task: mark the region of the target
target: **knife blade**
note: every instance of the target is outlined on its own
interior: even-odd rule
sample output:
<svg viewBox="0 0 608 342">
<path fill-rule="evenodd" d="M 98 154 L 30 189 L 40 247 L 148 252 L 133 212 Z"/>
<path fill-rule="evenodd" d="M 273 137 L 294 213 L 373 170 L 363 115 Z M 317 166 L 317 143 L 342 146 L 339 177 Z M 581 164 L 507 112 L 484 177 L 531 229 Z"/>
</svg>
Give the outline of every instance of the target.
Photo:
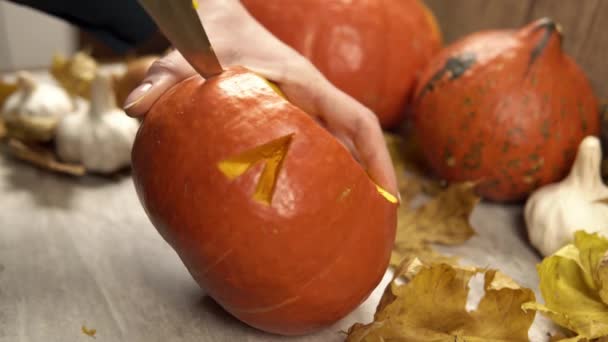
<svg viewBox="0 0 608 342">
<path fill-rule="evenodd" d="M 196 10 L 198 4 L 197 0 L 139 0 L 139 2 L 146 11 L 152 18 L 166 37 L 200 75 L 207 79 L 220 74 L 223 70 L 221 65 L 213 49 L 207 34 Z"/>
</svg>

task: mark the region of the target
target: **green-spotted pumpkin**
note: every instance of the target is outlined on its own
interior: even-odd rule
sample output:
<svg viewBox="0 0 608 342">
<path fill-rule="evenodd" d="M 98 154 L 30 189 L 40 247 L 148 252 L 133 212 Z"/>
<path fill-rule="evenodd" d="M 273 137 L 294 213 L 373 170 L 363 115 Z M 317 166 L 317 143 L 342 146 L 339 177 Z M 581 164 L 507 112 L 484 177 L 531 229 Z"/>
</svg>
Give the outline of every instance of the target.
<svg viewBox="0 0 608 342">
<path fill-rule="evenodd" d="M 516 201 L 525 199 L 530 192 L 542 185 L 560 180 L 566 175 L 574 159 L 578 144 L 586 135 L 599 135 L 600 125 L 598 103 L 587 78 L 572 58 L 565 54 L 562 48 L 562 35 L 558 24 L 544 17 L 518 30 L 499 30 L 478 32 L 459 40 L 445 49 L 429 64 L 416 91 L 412 121 L 426 160 L 433 171 L 440 177 L 449 181 L 477 181 L 479 194 L 488 199 L 498 201 Z"/>
</svg>

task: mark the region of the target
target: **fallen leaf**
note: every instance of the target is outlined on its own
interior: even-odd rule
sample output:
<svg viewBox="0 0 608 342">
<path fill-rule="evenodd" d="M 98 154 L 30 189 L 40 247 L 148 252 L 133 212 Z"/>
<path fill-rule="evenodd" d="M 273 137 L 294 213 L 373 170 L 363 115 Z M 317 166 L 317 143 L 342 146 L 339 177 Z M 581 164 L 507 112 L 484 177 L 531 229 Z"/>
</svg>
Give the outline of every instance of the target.
<svg viewBox="0 0 608 342">
<path fill-rule="evenodd" d="M 96 329 L 90 329 L 88 328 L 84 325 L 82 325 L 81 329 L 82 333 L 90 337 L 95 338 L 96 332 L 97 332 Z"/>
<path fill-rule="evenodd" d="M 400 136 L 389 133 L 385 133 L 385 139 L 396 173 L 400 192 L 403 202 L 407 203 L 418 195 L 422 193 L 429 195 L 438 195 L 446 186 L 442 182 L 426 177 L 427 171 L 423 166 L 424 164 L 418 147 L 415 141 L 411 138 L 405 139 Z"/>
<path fill-rule="evenodd" d="M 1 109 L 3 105 L 5 100 L 17 89 L 17 87 L 16 83 L 8 83 L 4 81 L 0 80 L 0 107 Z"/>
<path fill-rule="evenodd" d="M 0 140 L 4 139 L 7 135 L 7 131 L 6 126 L 3 119 L 1 117 L 0 119 Z"/>
<path fill-rule="evenodd" d="M 422 182 L 408 174 L 406 158 L 404 151 L 404 143 L 403 139 L 396 135 L 385 133 L 385 139 L 393 164 L 397 178 L 399 189 L 403 203 L 409 203 L 411 200 L 422 192 Z"/>
<path fill-rule="evenodd" d="M 70 94 L 74 96 L 80 96 L 88 99 L 90 96 L 90 87 L 97 71 L 97 63 L 86 51 L 79 51 L 70 58 L 60 55 L 55 55 L 53 58 L 50 72 L 60 85 Z"/>
<path fill-rule="evenodd" d="M 534 313 L 521 310 L 521 304 L 535 299 L 531 289 L 521 288 L 506 276 L 494 270 L 487 270 L 458 268 L 445 264 L 423 265 L 419 260 L 415 259 L 406 266 L 400 265 L 393 280 L 388 286 L 380 302 L 372 323 L 368 324 L 355 324 L 348 331 L 347 342 L 369 342 L 398 341 L 403 342 L 452 341 L 528 341 L 528 331 L 534 319 Z M 485 295 L 481 300 L 476 310 L 469 312 L 466 307 L 469 290 L 469 281 L 476 273 L 485 273 Z M 399 286 L 396 280 L 401 276 L 408 282 Z"/>
<path fill-rule="evenodd" d="M 24 143 L 16 139 L 8 139 L 8 151 L 15 157 L 19 159 L 30 163 L 36 166 L 49 170 L 75 176 L 83 176 L 86 172 L 84 166 L 80 165 L 64 163 L 58 160 L 51 149 Z"/>
<path fill-rule="evenodd" d="M 581 341 L 599 338 L 608 337 L 608 296 L 607 292 L 608 276 L 608 263 L 606 255 L 608 248 L 608 240 L 597 234 L 590 234 L 579 230 L 575 235 L 574 243 L 567 245 L 551 256 L 545 258 L 538 267 L 538 272 L 540 279 L 540 288 L 545 304 L 531 302 L 524 305 L 525 309 L 536 310 L 547 316 L 559 325 L 572 331 L 579 335 L 566 341 Z"/>
<path fill-rule="evenodd" d="M 391 265 L 395 266 L 401 264 L 404 259 L 418 257 L 425 262 L 435 261 L 452 262 L 452 258 L 442 256 L 433 250 L 431 244 L 455 245 L 465 242 L 475 233 L 469 222 L 470 216 L 479 199 L 474 192 L 474 184 L 470 183 L 453 184 L 446 190 L 417 209 L 412 209 L 405 205 L 401 205 L 398 212 L 398 224 L 395 244 L 391 258 Z"/>
<path fill-rule="evenodd" d="M 402 202 L 398 214 L 398 224 L 396 242 L 391 258 L 391 265 L 397 266 L 406 258 L 418 257 L 427 262 L 432 261 L 453 262 L 454 258 L 442 256 L 432 249 L 431 244 L 435 243 L 447 245 L 453 245 L 462 243 L 469 239 L 474 233 L 469 223 L 469 218 L 472 211 L 480 199 L 474 194 L 473 184 L 469 183 L 456 184 L 445 188 L 438 182 L 425 176 L 425 170 L 422 164 L 419 149 L 413 139 L 406 140 L 397 135 L 385 133 L 385 140 L 393 162 L 398 181 Z M 429 202 L 416 209 L 411 209 L 411 203 L 422 194 L 435 196 Z"/>
</svg>

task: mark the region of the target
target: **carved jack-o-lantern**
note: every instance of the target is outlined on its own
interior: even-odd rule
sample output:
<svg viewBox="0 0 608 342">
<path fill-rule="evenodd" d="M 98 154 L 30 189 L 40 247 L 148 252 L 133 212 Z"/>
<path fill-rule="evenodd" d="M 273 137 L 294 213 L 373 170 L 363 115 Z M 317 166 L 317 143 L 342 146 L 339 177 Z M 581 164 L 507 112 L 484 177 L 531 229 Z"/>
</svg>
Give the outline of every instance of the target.
<svg viewBox="0 0 608 342">
<path fill-rule="evenodd" d="M 396 206 L 388 195 L 382 193 L 344 147 L 305 113 L 285 100 L 266 80 L 241 68 L 233 68 L 205 82 L 198 76 L 181 82 L 161 98 L 148 113 L 140 129 L 133 150 L 133 171 L 137 192 L 153 224 L 176 251 L 197 282 L 225 309 L 241 320 L 260 329 L 281 334 L 300 334 L 314 331 L 338 320 L 358 306 L 381 280 L 387 266 L 395 234 Z"/>
</svg>

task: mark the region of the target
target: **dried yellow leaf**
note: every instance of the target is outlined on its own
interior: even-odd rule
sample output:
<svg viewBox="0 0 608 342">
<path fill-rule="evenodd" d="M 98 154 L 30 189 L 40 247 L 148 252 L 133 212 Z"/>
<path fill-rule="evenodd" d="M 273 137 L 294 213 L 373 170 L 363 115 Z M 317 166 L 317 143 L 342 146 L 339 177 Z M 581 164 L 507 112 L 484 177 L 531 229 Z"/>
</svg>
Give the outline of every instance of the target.
<svg viewBox="0 0 608 342">
<path fill-rule="evenodd" d="M 390 341 L 411 342 L 440 341 L 528 341 L 528 331 L 534 319 L 534 313 L 522 311 L 521 304 L 534 299 L 534 293 L 529 289 L 521 288 L 506 276 L 494 270 L 486 270 L 457 268 L 446 264 L 434 264 L 428 267 L 415 259 L 406 267 L 400 266 L 393 280 L 388 286 L 381 300 L 372 323 L 366 325 L 356 324 L 351 327 L 348 332 L 347 342 L 373 342 Z M 481 300 L 476 310 L 469 312 L 466 308 L 470 279 L 477 273 L 485 273 L 485 295 Z M 396 279 L 403 275 L 407 283 L 398 286 Z"/>
<path fill-rule="evenodd" d="M 17 84 L 15 83 L 10 83 L 3 81 L 0 80 L 0 107 L 1 109 L 3 105 L 5 100 L 17 89 Z"/>
<path fill-rule="evenodd" d="M 395 247 L 391 257 L 391 265 L 397 266 L 405 259 L 416 256 L 427 262 L 432 261 L 452 262 L 453 258 L 441 256 L 432 249 L 431 244 L 435 243 L 449 245 L 460 244 L 469 239 L 474 233 L 469 223 L 470 214 L 480 199 L 475 195 L 473 184 L 469 183 L 456 184 L 444 189 L 438 182 L 425 177 L 419 150 L 416 144 L 412 139 L 406 140 L 396 135 L 385 133 L 385 140 L 393 162 L 397 176 L 402 202 L 398 214 L 398 226 Z M 429 202 L 416 209 L 411 209 L 410 203 L 422 193 L 435 196 Z"/>
<path fill-rule="evenodd" d="M 608 337 L 608 304 L 607 300 L 608 266 L 606 254 L 608 250 L 608 240 L 598 235 L 580 231 L 575 234 L 574 243 L 566 246 L 551 256 L 544 259 L 538 267 L 538 271 L 540 279 L 540 289 L 546 304 L 532 302 L 524 304 L 524 308 L 539 311 L 550 318 L 559 325 L 572 331 L 579 335 L 567 341 L 580 341 Z"/>
<path fill-rule="evenodd" d="M 61 55 L 54 55 L 50 72 L 60 85 L 70 94 L 74 96 L 79 96 L 86 98 L 90 98 L 90 87 L 97 70 L 97 63 L 88 53 L 81 51 L 68 58 Z"/>
<path fill-rule="evenodd" d="M 3 106 L 5 101 L 17 88 L 17 83 L 10 83 L 0 80 L 0 111 Z M 6 138 L 7 133 L 7 129 L 4 120 L 0 117 L 0 139 Z"/>
<path fill-rule="evenodd" d="M 7 131 L 5 123 L 3 119 L 1 117 L 0 119 L 0 140 L 5 138 L 7 135 Z"/>
<path fill-rule="evenodd" d="M 402 199 L 405 204 L 421 193 L 431 195 L 437 195 L 445 188 L 437 181 L 426 177 L 426 171 L 422 165 L 424 164 L 421 158 L 419 149 L 413 138 L 404 139 L 399 136 L 385 132 L 385 140 L 394 165 L 395 170 Z"/>
<path fill-rule="evenodd" d="M 398 224 L 395 244 L 390 263 L 395 266 L 401 263 L 405 259 L 419 256 L 424 262 L 437 261 L 450 262 L 451 258 L 441 256 L 432 249 L 431 244 L 455 245 L 466 241 L 475 234 L 469 222 L 470 216 L 479 199 L 474 192 L 474 185 L 470 183 L 452 185 L 446 190 L 420 207 L 414 210 L 405 205 L 400 206 L 398 213 Z"/>
</svg>

